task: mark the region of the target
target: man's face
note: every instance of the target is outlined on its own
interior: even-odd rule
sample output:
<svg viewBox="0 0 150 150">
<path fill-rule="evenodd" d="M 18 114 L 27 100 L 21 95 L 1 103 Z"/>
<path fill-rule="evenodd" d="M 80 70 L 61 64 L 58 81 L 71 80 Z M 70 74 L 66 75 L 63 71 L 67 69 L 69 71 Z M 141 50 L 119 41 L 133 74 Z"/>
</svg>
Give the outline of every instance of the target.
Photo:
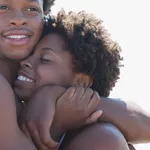
<svg viewBox="0 0 150 150">
<path fill-rule="evenodd" d="M 31 52 L 34 46 L 39 39 L 40 38 L 43 27 L 43 0 L 0 0 L 0 51 L 0 55 L 1 59 L 2 57 L 13 60 L 19 60 L 23 59 L 28 56 Z"/>
</svg>

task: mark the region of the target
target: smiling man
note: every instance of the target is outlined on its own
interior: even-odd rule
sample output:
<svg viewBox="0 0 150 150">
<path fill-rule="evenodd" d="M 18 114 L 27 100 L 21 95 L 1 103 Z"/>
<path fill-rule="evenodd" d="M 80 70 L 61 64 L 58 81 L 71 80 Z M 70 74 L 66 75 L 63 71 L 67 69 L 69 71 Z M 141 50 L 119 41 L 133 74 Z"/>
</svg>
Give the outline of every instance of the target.
<svg viewBox="0 0 150 150">
<path fill-rule="evenodd" d="M 13 82 L 16 75 L 17 70 L 18 66 L 18 61 L 25 58 L 26 57 L 30 54 L 34 46 L 40 38 L 43 27 L 43 0 L 12 0 L 0 0 L 0 35 L 1 35 L 0 42 L 0 68 L 1 68 L 0 72 L 6 77 L 10 84 Z"/>
</svg>

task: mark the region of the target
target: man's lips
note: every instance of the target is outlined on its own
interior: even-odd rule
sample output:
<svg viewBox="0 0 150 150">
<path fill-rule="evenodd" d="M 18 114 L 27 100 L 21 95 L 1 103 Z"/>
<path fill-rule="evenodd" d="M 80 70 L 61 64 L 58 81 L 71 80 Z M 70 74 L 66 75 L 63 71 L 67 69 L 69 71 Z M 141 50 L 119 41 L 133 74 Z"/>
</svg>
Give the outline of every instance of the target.
<svg viewBox="0 0 150 150">
<path fill-rule="evenodd" d="M 31 36 L 33 35 L 30 31 L 26 30 L 18 30 L 14 29 L 16 30 L 10 30 L 3 33 L 2 32 L 2 36 L 4 41 L 5 42 L 9 44 L 18 46 L 27 44 Z"/>
<path fill-rule="evenodd" d="M 16 35 L 20 35 L 31 36 L 34 34 L 28 30 L 22 29 L 16 30 L 18 29 L 13 29 L 15 30 L 9 30 L 2 33 L 2 36 L 7 37 L 7 36 Z"/>
</svg>

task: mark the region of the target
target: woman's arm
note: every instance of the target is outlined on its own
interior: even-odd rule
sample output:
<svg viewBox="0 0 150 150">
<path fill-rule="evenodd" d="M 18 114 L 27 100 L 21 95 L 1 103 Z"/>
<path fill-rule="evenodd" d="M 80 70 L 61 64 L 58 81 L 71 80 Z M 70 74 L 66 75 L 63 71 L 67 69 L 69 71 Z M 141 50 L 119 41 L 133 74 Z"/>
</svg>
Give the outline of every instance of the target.
<svg viewBox="0 0 150 150">
<path fill-rule="evenodd" d="M 113 124 L 122 132 L 125 137 L 127 141 L 134 143 L 149 142 L 150 140 L 150 114 L 147 112 L 146 112 L 139 106 L 138 105 L 131 102 L 125 102 L 120 100 L 114 99 L 105 98 L 101 98 L 100 104 L 99 105 L 97 109 L 100 109 L 104 111 L 99 119 L 99 121 L 103 121 L 112 123 Z"/>
</svg>

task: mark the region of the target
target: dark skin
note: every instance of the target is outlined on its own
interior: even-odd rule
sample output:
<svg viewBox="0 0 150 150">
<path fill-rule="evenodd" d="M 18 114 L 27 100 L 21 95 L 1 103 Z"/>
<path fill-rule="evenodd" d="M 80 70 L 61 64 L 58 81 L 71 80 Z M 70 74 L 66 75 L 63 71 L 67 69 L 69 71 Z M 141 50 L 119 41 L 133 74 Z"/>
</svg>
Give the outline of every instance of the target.
<svg viewBox="0 0 150 150">
<path fill-rule="evenodd" d="M 4 32 L 8 29 L 15 27 L 17 29 L 24 27 L 27 23 L 27 30 L 32 30 L 33 36 L 31 36 L 32 40 L 30 39 L 27 44 L 23 44 L 19 46 L 17 46 L 10 44 L 10 40 L 7 44 L 5 42 L 1 40 L 0 43 L 0 58 L 1 58 L 0 62 L 0 66 L 1 68 L 0 73 L 7 79 L 10 84 L 12 84 L 15 77 L 18 66 L 18 63 L 15 63 L 24 58 L 33 50 L 29 48 L 31 48 L 34 46 L 38 39 L 39 38 L 42 25 L 42 12 L 43 12 L 42 5 L 42 1 L 38 1 L 33 2 L 39 5 L 42 10 L 39 14 L 39 17 L 31 16 L 34 18 L 28 18 L 24 19 L 24 13 L 26 9 L 21 9 L 26 5 L 31 4 L 31 1 L 18 1 L 12 0 L 13 1 L 8 1 L 0 0 L 0 4 L 4 4 L 9 3 L 9 5 L 13 6 L 13 13 L 6 7 L 2 7 L 2 12 L 5 11 L 5 13 L 0 13 L 1 20 L 3 20 L 0 25 L 0 31 L 2 36 Z M 105 119 L 112 120 L 120 129 L 124 130 L 124 133 L 132 133 L 129 131 L 135 131 L 135 132 L 140 130 L 144 132 L 142 136 L 138 136 L 138 141 L 145 140 L 149 140 L 149 130 L 148 126 L 145 126 L 145 124 L 137 124 L 137 122 L 139 122 L 143 120 L 148 124 L 149 123 L 149 119 L 148 117 L 149 115 L 137 108 L 135 112 L 135 116 L 138 114 L 143 114 L 137 117 L 139 118 L 131 118 L 132 122 L 133 121 L 131 125 L 134 125 L 129 128 L 129 126 L 125 126 L 124 127 L 125 123 L 121 124 L 117 122 L 123 122 L 118 119 L 116 119 L 118 115 L 114 115 L 113 119 L 108 117 L 104 118 Z M 5 93 L 1 92 L 1 102 L 5 99 L 5 101 L 7 105 L 7 109 L 1 109 L 5 112 L 1 111 L 1 115 L 2 114 L 6 112 L 6 110 L 10 110 L 15 105 L 10 102 L 15 100 L 13 98 L 6 100 L 4 96 L 3 98 L 2 95 Z M 120 104 L 121 103 L 115 102 L 117 108 L 118 106 L 118 111 L 122 113 L 122 108 L 124 108 L 124 105 Z M 128 110 L 124 109 L 123 115 L 125 115 L 128 121 L 128 118 L 130 121 L 130 116 L 129 118 L 127 117 L 131 114 Z M 136 134 L 131 134 L 133 135 L 128 134 L 130 139 L 132 138 L 133 141 L 137 141 L 137 137 Z M 7 146 L 8 150 L 8 144 L 2 140 L 2 145 L 4 146 L 0 149 L 7 149 L 3 147 Z M 12 122 L 17 121 L 14 118 L 12 113 L 11 112 L 12 116 L 11 118 Z M 1 81 L 1 83 L 6 81 L 2 76 Z M 16 150 L 19 146 L 23 147 L 21 145 L 16 145 Z M 20 50 L 20 47 L 22 50 L 18 52 L 18 48 Z M 20 138 L 16 138 L 20 140 L 21 136 L 17 136 Z M 3 129 L 1 129 L 2 132 L 6 131 Z M 17 132 L 15 132 L 14 134 L 14 138 L 15 136 Z M 7 94 L 10 93 L 8 89 Z M 2 89 L 6 87 L 4 86 L 3 85 Z M 134 107 L 130 109 L 132 110 L 133 109 L 134 111 Z M 5 118 L 2 115 L 1 118 Z M 13 144 L 14 144 L 18 142 L 13 142 Z M 10 51 L 14 53 L 9 53 Z M 135 124 L 136 126 L 138 128 L 135 128 Z M 7 137 L 7 143 L 8 141 L 9 137 L 8 139 Z M 23 143 L 21 142 L 17 141 L 19 142 L 18 143 Z M 3 107 L 5 105 L 1 105 Z M 34 24 L 31 23 L 34 22 Z M 13 146 L 12 145 L 11 150 Z M 32 26 L 35 25 L 37 26 Z M 7 83 L 6 86 L 7 88 Z M 132 129 L 130 128 L 133 127 Z M 24 144 L 27 145 L 29 144 Z"/>
<path fill-rule="evenodd" d="M 71 88 L 71 93 L 75 94 L 75 96 L 68 96 L 70 95 L 60 97 L 56 106 L 56 110 L 53 121 L 51 129 L 51 135 L 55 140 L 59 139 L 59 135 L 63 134 L 70 130 L 77 128 L 78 126 L 73 127 L 76 124 L 82 126 L 83 119 L 77 121 L 75 116 L 79 117 L 86 113 L 86 111 L 91 112 L 88 109 L 89 106 L 84 108 L 84 113 L 77 114 L 78 111 L 71 111 L 78 106 L 75 105 L 78 103 L 72 103 L 72 108 L 65 98 L 70 97 L 70 101 L 76 100 L 74 101 L 77 102 L 77 99 L 81 99 L 88 94 L 90 98 L 89 92 L 93 95 L 91 101 L 91 105 L 96 103 L 93 101 L 98 98 L 92 94 L 94 94 L 92 90 L 85 91 L 84 88 L 88 88 L 92 83 L 91 77 L 81 73 L 77 73 L 73 72 L 72 65 L 72 58 L 70 53 L 64 50 L 64 46 L 65 42 L 61 36 L 55 33 L 51 33 L 44 37 L 41 41 L 37 46 L 33 54 L 27 59 L 21 62 L 21 68 L 19 72 L 18 80 L 16 80 L 14 89 L 17 94 L 21 99 L 28 100 L 35 91 L 39 88 L 45 85 L 51 85 L 72 86 L 76 87 L 79 84 L 83 88 L 76 88 L 74 92 Z M 111 149 L 113 145 L 116 150 L 122 149 L 123 150 L 127 150 L 129 149 L 124 138 L 120 132 L 115 127 L 108 124 L 106 126 L 103 124 L 99 124 L 93 125 L 91 127 L 83 129 L 79 135 L 73 134 L 72 137 L 74 137 L 71 141 L 66 140 L 67 146 L 63 149 L 91 149 L 88 144 L 82 144 L 89 142 L 91 146 L 95 144 L 95 149 Z M 47 103 L 41 107 L 41 100 L 37 100 L 31 99 L 28 103 L 33 106 L 33 107 L 28 107 L 28 109 L 25 109 L 25 116 L 26 120 L 30 121 L 31 117 L 36 114 L 39 114 L 41 108 L 46 108 L 48 105 L 47 101 L 50 101 L 49 98 L 42 100 Z M 30 139 L 32 137 L 36 140 L 34 141 L 42 150 L 42 142 L 48 147 L 50 144 L 44 141 L 39 142 L 40 132 L 39 133 L 39 137 L 34 135 L 37 133 L 30 132 L 34 130 L 31 125 L 26 124 L 23 119 L 23 129 L 25 133 Z M 92 141 L 89 135 L 87 134 L 92 133 L 96 135 Z M 104 142 L 104 138 L 110 143 L 109 145 Z M 108 134 L 108 128 L 111 132 L 113 134 Z M 83 110 L 83 107 L 80 100 L 80 105 Z M 86 96 L 85 101 L 89 100 Z M 82 98 L 77 97 L 80 94 Z M 33 110 L 34 105 L 37 108 Z M 46 93 L 42 94 L 46 97 Z M 63 105 L 66 105 L 64 110 Z M 32 81 L 28 80 L 32 78 Z M 47 116 L 45 113 L 43 116 Z M 100 132 L 102 134 L 96 134 Z M 102 142 L 97 142 L 100 140 Z M 29 114 L 33 114 L 32 116 Z M 94 139 L 99 138 L 96 140 Z"/>
<path fill-rule="evenodd" d="M 1 72 L 9 82 L 11 84 L 12 84 L 15 77 L 16 77 L 16 73 L 18 66 L 18 61 L 28 56 L 36 42 L 37 42 L 40 36 L 42 30 L 43 22 L 42 18 L 43 14 L 43 8 L 42 10 L 43 3 L 41 2 L 44 2 L 39 0 L 32 2 L 34 1 L 14 1 L 16 0 L 9 1 L 5 1 L 1 0 L 0 3 L 1 4 L 0 13 L 1 20 L 3 20 L 0 25 L 1 31 L 1 39 L 0 44 L 1 48 L 0 53 L 1 59 L 0 63 L 1 67 Z M 12 131 L 17 131 L 15 132 L 11 132 L 7 128 L 9 127 L 5 126 L 3 126 L 5 127 L 1 129 L 5 136 L 1 137 L 1 144 L 2 148 L 0 149 L 14 149 L 21 149 L 19 148 L 23 147 L 26 149 L 35 149 L 35 147 L 29 142 L 28 141 L 19 129 L 17 125 L 16 124 L 16 114 L 11 113 L 11 118 L 8 118 L 7 115 L 5 119 L 9 125 L 8 120 L 13 123 L 15 124 L 11 126 Z M 6 83 L 6 81 L 2 75 L 1 80 L 1 91 L 1 97 L 3 101 L 4 100 L 5 100 L 4 105 L 2 101 L 2 103 L 1 107 L 3 107 L 2 112 L 6 110 L 11 110 L 11 109 L 15 110 L 14 103 L 12 106 L 12 102 L 14 102 L 14 95 L 12 95 L 12 92 L 10 87 L 8 83 L 4 87 L 3 83 Z M 12 141 L 10 145 L 6 144 L 6 138 L 8 143 L 8 141 Z M 7 109 L 4 109 L 5 107 L 8 102 Z M 4 120 L 2 126 L 6 124 Z M 9 97 L 2 96 L 2 94 L 6 95 Z M 7 94 L 5 94 L 6 90 L 8 92 Z M 9 96 L 8 95 L 9 91 L 10 92 L 10 96 Z M 11 135 L 10 137 L 10 133 L 12 133 Z M 0 117 L 3 118 L 3 116 Z M 6 136 L 7 138 L 4 137 Z"/>
<path fill-rule="evenodd" d="M 18 136 L 19 137 L 19 141 L 18 138 L 15 138 L 16 136 L 13 136 L 13 138 L 11 139 L 11 140 L 13 143 L 10 143 L 10 145 L 9 145 L 11 148 L 12 149 L 12 146 L 14 147 L 14 143 L 16 139 L 17 139 L 18 142 L 19 142 L 19 144 L 21 144 L 20 146 L 22 145 L 23 146 L 23 142 L 24 142 L 24 140 L 20 140 L 20 139 L 23 139 L 23 135 L 18 133 L 17 127 L 16 126 L 17 124 L 13 124 L 11 120 L 16 118 L 13 117 L 13 113 L 15 117 L 15 109 L 14 109 L 15 107 L 11 107 L 12 108 L 12 112 L 11 109 L 9 109 L 9 111 L 8 111 L 8 115 L 10 116 L 9 118 L 6 116 L 6 118 L 8 118 L 8 120 L 6 119 L 7 123 L 11 123 L 11 126 L 12 128 L 10 128 L 9 132 L 7 132 L 7 134 L 5 132 L 0 132 L 3 133 L 4 137 L 3 137 L 3 140 L 7 139 L 8 142 L 9 140 L 12 136 L 9 135 L 14 135 L 15 134 L 16 135 L 16 133 L 18 133 L 18 135 L 20 135 L 20 136 Z M 7 90 L 7 96 L 8 96 L 8 89 L 5 89 L 3 85 L 4 90 L 1 89 L 2 92 L 6 91 Z M 24 143 L 26 145 L 25 150 L 26 148 L 29 148 L 26 144 L 27 144 L 26 142 Z M 11 111 L 11 113 L 12 115 L 11 116 L 9 115 L 9 111 Z M 7 97 L 4 97 L 7 103 Z M 10 103 L 12 106 L 14 106 L 14 104 Z M 10 95 L 12 100 L 12 95 Z M 4 124 L 4 127 L 6 127 L 6 125 Z M 17 147 L 19 147 L 19 145 L 17 144 Z M 1 144 L 2 148 L 4 148 Z M 3 84 L 6 85 L 6 83 Z M 4 105 L 1 105 L 1 106 L 4 106 Z M 16 130 L 14 130 L 14 127 Z M 13 128 L 13 130 L 11 130 Z M 16 132 L 14 133 L 14 131 Z M 81 134 L 83 136 L 83 134 Z M 82 140 L 84 140 L 81 138 Z M 13 144 L 13 145 L 11 145 L 11 144 Z M 4 130 L 1 130 L 4 131 Z M 12 117 L 10 118 L 10 117 Z M 8 122 L 8 121 L 10 121 Z M 96 130 L 94 129 L 94 130 Z M 89 131 L 91 131 L 89 130 Z M 5 136 L 7 136 L 5 137 Z M 8 137 L 10 137 L 8 138 Z M 14 139 L 12 140 L 12 139 Z M 23 141 L 21 142 L 21 141 Z M 8 144 L 7 145 L 8 146 Z M 0 78 L 1 79 L 1 78 Z M 2 80 L 1 81 L 2 81 Z M 2 83 L 2 82 L 1 82 Z M 8 97 L 9 98 L 9 97 Z M 11 102 L 11 101 L 10 101 Z M 2 104 L 2 103 L 1 104 Z M 9 107 L 10 108 L 10 107 Z M 3 110 L 2 110 L 3 111 Z M 4 122 L 5 123 L 5 122 Z M 101 134 L 100 134 L 101 135 Z M 77 138 L 78 139 L 78 138 Z M 80 140 L 79 140 L 80 141 Z M 2 141 L 3 142 L 3 141 Z M 31 147 L 30 148 L 31 148 Z"/>
<path fill-rule="evenodd" d="M 116 150 L 134 150 L 129 148 L 126 142 L 126 141 L 123 136 L 118 129 L 114 126 L 110 124 L 106 123 L 97 123 L 92 125 L 91 125 L 84 128 L 84 131 L 83 129 L 76 132 L 77 133 L 72 133 L 66 136 L 65 140 L 60 149 L 63 150 L 84 150 L 82 149 L 89 150 L 112 150 L 112 148 Z M 95 134 L 96 133 L 98 134 Z"/>
<path fill-rule="evenodd" d="M 30 0 L 29 1 L 23 0 L 24 1 L 12 0 L 7 1 L 3 0 L 0 0 L 0 20 L 4 20 L 0 23 L 0 34 L 1 32 L 0 45 L 1 49 L 0 50 L 0 58 L 1 74 L 3 74 L 9 82 L 11 85 L 16 77 L 16 73 L 18 68 L 18 62 L 28 56 L 31 52 L 34 46 L 39 39 L 42 31 L 43 25 L 43 18 L 42 20 L 43 12 L 42 5 L 43 1 L 39 0 L 34 1 L 34 2 Z"/>
<path fill-rule="evenodd" d="M 5 78 L 1 75 L 0 76 L 0 84 L 1 84 L 0 88 L 0 92 L 1 98 L 3 101 L 0 101 L 0 107 L 1 111 L 0 118 L 0 124 L 1 124 L 0 128 L 0 132 L 2 136 L 0 138 L 0 149 L 9 150 L 21 150 L 19 149 L 25 150 L 27 149 L 32 150 L 36 150 L 36 149 L 33 144 L 29 141 L 21 131 L 17 125 L 16 112 L 14 100 L 14 94 L 10 86 Z M 7 105 L 7 110 L 6 108 Z"/>
<path fill-rule="evenodd" d="M 56 85 L 60 84 L 63 86 L 73 86 L 82 76 L 81 74 L 77 74 L 72 71 L 72 57 L 66 52 L 61 50 L 61 46 L 65 43 L 61 39 L 54 35 L 54 36 L 50 37 L 54 40 L 50 43 L 53 43 L 52 48 L 47 45 L 49 42 L 49 38 L 44 38 L 42 45 L 38 47 L 34 54 L 27 59 L 21 62 L 21 68 L 19 71 L 18 78 L 15 82 L 15 86 L 14 90 L 19 98 L 25 100 L 29 100 L 31 94 L 36 92 L 40 88 L 48 84 L 52 85 Z M 51 111 L 53 110 L 52 105 L 53 97 L 54 93 L 58 92 L 59 96 L 58 96 L 59 100 L 57 101 L 61 102 L 61 106 L 58 102 L 58 109 L 56 109 L 60 111 L 55 113 L 59 116 L 55 118 L 57 123 L 55 123 L 54 128 L 59 125 L 61 121 L 61 126 L 66 127 L 59 132 L 63 133 L 69 129 L 77 125 L 80 127 L 80 122 L 84 125 L 85 120 L 93 111 L 96 107 L 99 102 L 99 98 L 97 93 L 89 89 L 86 90 L 78 88 L 76 89 L 67 90 L 64 88 L 58 91 L 58 89 L 53 91 L 49 96 L 49 92 L 45 92 L 44 95 L 48 94 L 48 99 L 51 97 L 51 100 L 48 100 L 48 103 L 47 102 L 47 98 L 45 101 L 47 104 L 44 104 L 41 108 L 41 100 L 39 94 L 34 101 L 33 97 L 30 103 L 30 100 L 25 110 L 28 113 L 33 115 L 30 119 L 40 115 L 40 113 L 43 117 L 50 118 L 50 116 L 47 116 L 43 110 L 43 106 L 44 108 L 48 105 L 47 114 L 52 115 Z M 35 136 L 37 134 L 32 131 L 36 131 L 32 128 L 32 124 L 26 124 L 33 129 L 29 130 L 27 129 L 25 123 L 22 128 L 26 135 L 30 138 L 29 134 L 30 132 L 31 136 L 40 147 L 41 150 L 43 144 L 39 144 L 39 137 Z M 49 130 L 51 123 L 48 123 L 45 132 L 48 138 L 41 142 L 45 143 L 50 140 L 49 134 Z M 65 112 L 63 113 L 67 114 L 71 116 L 62 117 L 60 112 Z M 65 98 L 59 98 L 64 92 L 66 94 Z M 45 139 L 43 134 L 44 133 L 40 132 L 40 138 Z M 46 59 L 50 59 L 50 63 L 46 63 Z M 56 42 L 62 43 L 60 47 Z M 72 118 L 72 115 L 77 116 L 77 118 Z M 89 99 L 92 102 L 87 105 Z M 70 118 L 70 122 L 67 122 L 68 118 Z M 37 125 L 38 128 L 35 130 L 41 130 Z M 83 100 L 82 95 L 84 95 L 84 99 Z M 53 51 L 57 49 L 59 51 Z M 66 113 L 65 109 L 66 108 L 67 111 Z M 56 100 L 56 96 L 55 98 L 54 100 Z M 66 102 L 70 99 L 70 101 Z M 66 107 L 68 106 L 68 110 Z M 39 100 L 38 102 L 37 97 Z M 63 104 L 65 102 L 66 104 Z M 65 108 L 63 106 L 65 105 Z M 81 113 L 84 112 L 86 113 Z M 24 118 L 23 121 L 24 123 Z"/>
<path fill-rule="evenodd" d="M 42 1 L 36 0 L 38 1 L 15 0 L 11 0 L 6 1 L 4 0 L 0 0 L 0 20 L 2 20 L 0 24 L 0 36 L 1 34 L 0 43 L 0 69 L 1 67 L 0 73 L 2 74 L 0 77 L 0 93 L 1 97 L 0 104 L 1 113 L 0 117 L 1 123 L 0 127 L 0 132 L 2 136 L 0 138 L 0 149 L 9 150 L 18 150 L 22 149 L 34 150 L 36 149 L 32 143 L 26 138 L 17 125 L 16 114 L 14 95 L 10 85 L 11 85 L 16 77 L 16 73 L 19 65 L 18 61 L 28 56 L 31 52 L 35 44 L 40 37 L 43 25 L 42 15 L 43 17 Z M 38 7 L 39 11 L 34 10 L 34 7 Z"/>
</svg>

